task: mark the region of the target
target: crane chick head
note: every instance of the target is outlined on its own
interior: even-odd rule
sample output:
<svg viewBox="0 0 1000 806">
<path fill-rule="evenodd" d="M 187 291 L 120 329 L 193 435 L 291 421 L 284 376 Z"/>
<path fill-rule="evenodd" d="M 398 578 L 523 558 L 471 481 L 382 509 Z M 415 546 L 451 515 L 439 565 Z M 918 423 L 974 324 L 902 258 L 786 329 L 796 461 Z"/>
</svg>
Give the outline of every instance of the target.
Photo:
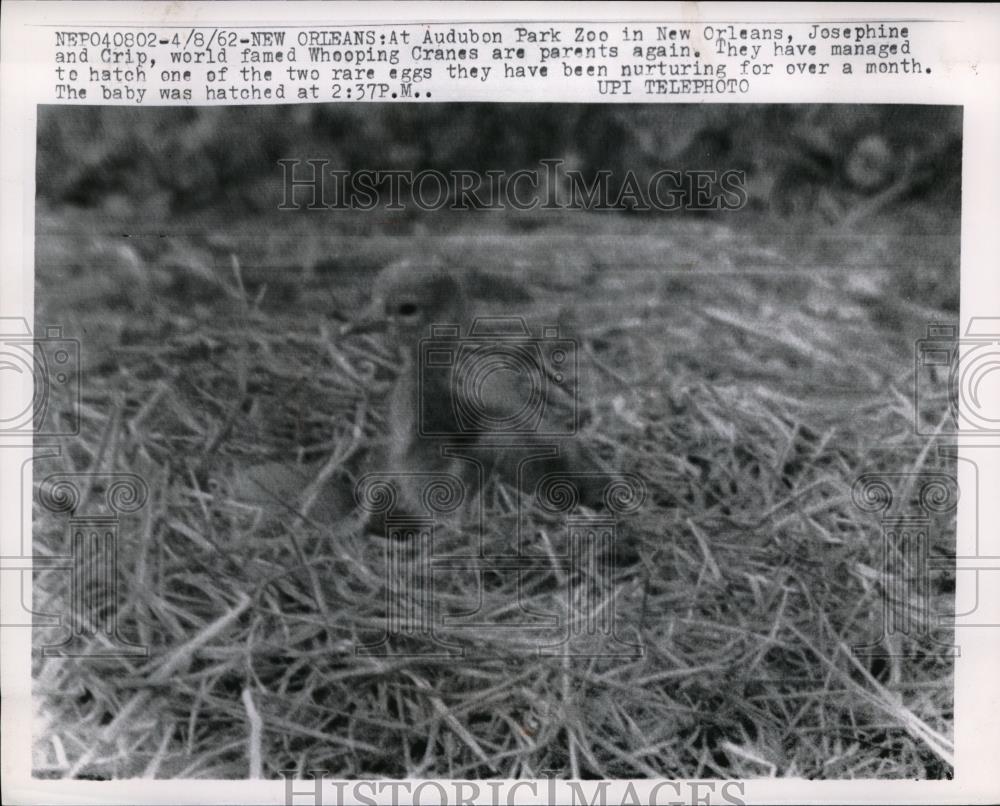
<svg viewBox="0 0 1000 806">
<path fill-rule="evenodd" d="M 428 335 L 433 324 L 463 324 L 468 316 L 466 292 L 459 273 L 447 270 L 439 261 L 421 262 L 405 259 L 390 264 L 377 274 L 373 282 L 369 303 L 359 317 L 347 328 L 348 332 L 367 331 L 384 331 L 397 345 L 414 347 L 420 338 Z"/>
</svg>

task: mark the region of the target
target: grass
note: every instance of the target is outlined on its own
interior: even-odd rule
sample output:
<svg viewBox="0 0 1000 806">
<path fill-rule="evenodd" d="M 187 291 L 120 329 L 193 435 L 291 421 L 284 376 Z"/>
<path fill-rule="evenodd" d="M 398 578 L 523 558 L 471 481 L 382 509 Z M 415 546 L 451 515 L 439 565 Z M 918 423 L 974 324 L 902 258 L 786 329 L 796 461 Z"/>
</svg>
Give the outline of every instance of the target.
<svg viewBox="0 0 1000 806">
<path fill-rule="evenodd" d="M 148 659 L 37 658 L 36 774 L 43 777 L 277 777 L 283 769 L 326 769 L 328 777 L 538 777 L 549 771 L 572 778 L 686 777 L 942 778 L 951 776 L 952 685 L 950 657 L 908 637 L 893 637 L 887 658 L 854 655 L 849 647 L 878 639 L 884 590 L 879 519 L 853 505 L 850 486 L 861 473 L 934 471 L 938 457 L 912 432 L 912 344 L 928 322 L 956 319 L 958 232 L 918 209 L 865 231 L 793 225 L 758 214 L 749 221 L 601 216 L 546 219 L 392 220 L 320 221 L 313 215 L 247 220 L 173 220 L 162 225 L 41 206 L 38 213 L 36 320 L 80 335 L 84 357 L 82 431 L 64 445 L 63 471 L 137 473 L 150 487 L 147 505 L 122 521 L 118 560 L 120 630 L 149 649 Z M 514 279 L 532 293 L 524 315 L 531 322 L 568 322 L 582 354 L 583 441 L 614 467 L 643 478 L 648 494 L 643 508 L 620 523 L 616 582 L 601 607 L 615 607 L 617 636 L 645 648 L 639 657 L 606 657 L 598 635 L 590 657 L 539 656 L 547 631 L 510 626 L 518 581 L 514 574 L 435 574 L 436 602 L 452 614 L 479 608 L 498 627 L 441 631 L 464 658 L 426 656 L 428 641 L 412 637 L 386 658 L 355 651 L 385 627 L 385 539 L 366 531 L 356 513 L 320 514 L 324 488 L 352 471 L 386 429 L 381 405 L 394 363 L 365 337 L 338 338 L 339 323 L 362 303 L 371 273 L 394 258 L 425 252 Z M 525 609 L 571 622 L 583 618 L 582 602 L 567 600 L 561 529 L 533 512 L 530 517 L 531 551 L 551 564 L 527 575 L 519 598 Z M 247 473 L 276 462 L 297 467 L 304 481 L 289 496 L 246 498 Z M 508 489 L 487 496 L 486 547 L 508 554 L 515 515 Z M 65 554 L 66 517 L 35 508 L 35 552 Z M 65 613 L 67 574 L 36 573 L 35 609 Z M 952 581 L 936 573 L 928 602 L 936 613 L 952 609 Z M 933 552 L 951 552 L 954 523 L 937 521 Z M 449 523 L 440 536 L 445 549 L 463 550 L 469 534 Z M 38 644 L 55 643 L 63 632 L 38 629 Z"/>
</svg>

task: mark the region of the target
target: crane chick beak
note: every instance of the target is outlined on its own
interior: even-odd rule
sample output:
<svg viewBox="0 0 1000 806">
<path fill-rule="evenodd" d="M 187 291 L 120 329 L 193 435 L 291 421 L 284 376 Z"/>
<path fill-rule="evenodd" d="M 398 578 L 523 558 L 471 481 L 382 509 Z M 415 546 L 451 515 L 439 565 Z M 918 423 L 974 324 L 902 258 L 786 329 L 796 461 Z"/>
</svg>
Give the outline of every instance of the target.
<svg viewBox="0 0 1000 806">
<path fill-rule="evenodd" d="M 389 323 L 385 315 L 384 304 L 381 299 L 375 299 L 370 303 L 348 322 L 341 326 L 339 333 L 340 337 L 359 334 L 374 334 L 383 333 L 388 330 Z"/>
</svg>

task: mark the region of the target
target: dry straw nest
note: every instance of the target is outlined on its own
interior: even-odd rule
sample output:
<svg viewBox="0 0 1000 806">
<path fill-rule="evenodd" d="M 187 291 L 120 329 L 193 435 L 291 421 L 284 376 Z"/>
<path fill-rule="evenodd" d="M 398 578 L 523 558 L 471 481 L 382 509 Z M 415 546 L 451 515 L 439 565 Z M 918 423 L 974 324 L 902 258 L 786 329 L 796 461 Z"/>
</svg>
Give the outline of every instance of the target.
<svg viewBox="0 0 1000 806">
<path fill-rule="evenodd" d="M 147 658 L 41 658 L 36 661 L 36 773 L 44 776 L 237 778 L 323 768 L 329 777 L 536 777 L 551 769 L 573 777 L 942 777 L 950 775 L 951 659 L 937 652 L 879 659 L 852 654 L 850 646 L 875 640 L 881 632 L 881 543 L 878 519 L 852 504 L 851 485 L 863 471 L 919 472 L 938 458 L 911 435 L 911 361 L 896 325 L 947 316 L 934 300 L 888 310 L 877 282 L 880 244 L 865 240 L 814 243 L 795 259 L 757 234 L 687 220 L 668 238 L 646 221 L 625 231 L 405 237 L 331 236 L 285 266 L 280 255 L 303 253 L 301 235 L 244 229 L 242 236 L 138 238 L 127 258 L 144 273 L 141 282 L 123 268 L 118 288 L 81 305 L 91 266 L 73 268 L 78 223 L 60 232 L 55 215 L 39 265 L 39 314 L 87 333 L 81 433 L 63 451 L 67 470 L 139 473 L 150 487 L 147 505 L 120 522 L 118 623 L 123 634 L 150 649 Z M 426 655 L 427 643 L 412 637 L 384 657 L 355 651 L 385 629 L 387 543 L 348 515 L 334 522 L 301 515 L 302 497 L 274 506 L 251 507 L 231 494 L 244 468 L 278 460 L 336 478 L 384 432 L 380 402 L 393 373 L 392 359 L 366 338 L 336 339 L 337 317 L 362 300 L 369 271 L 414 249 L 432 249 L 484 271 L 506 272 L 532 292 L 526 318 L 573 321 L 585 374 L 580 438 L 615 467 L 644 479 L 647 502 L 619 526 L 622 545 L 610 598 L 619 637 L 644 647 L 635 657 L 602 657 L 600 635 L 589 657 L 539 655 L 542 632 L 521 628 L 444 629 L 448 643 L 465 657 Z M 512 621 L 516 607 L 573 622 L 583 605 L 566 598 L 566 572 L 554 559 L 551 569 L 517 574 L 435 574 L 436 604 L 451 613 L 478 610 L 494 625 Z M 508 551 L 514 516 L 509 490 L 492 490 L 483 541 L 490 551 Z M 35 511 L 36 552 L 65 553 L 66 516 Z M 68 590 L 66 574 L 38 572 L 34 607 L 60 613 Z M 531 546 L 542 557 L 559 555 L 559 527 L 533 519 Z M 938 579 L 932 592 L 937 610 L 949 610 L 950 582 Z M 467 534 L 445 530 L 442 546 L 459 549 Z M 39 629 L 38 643 L 57 643 L 60 631 Z M 935 551 L 946 552 L 952 536 L 945 523 Z M 922 266 L 937 258 L 930 249 L 915 248 Z"/>
</svg>

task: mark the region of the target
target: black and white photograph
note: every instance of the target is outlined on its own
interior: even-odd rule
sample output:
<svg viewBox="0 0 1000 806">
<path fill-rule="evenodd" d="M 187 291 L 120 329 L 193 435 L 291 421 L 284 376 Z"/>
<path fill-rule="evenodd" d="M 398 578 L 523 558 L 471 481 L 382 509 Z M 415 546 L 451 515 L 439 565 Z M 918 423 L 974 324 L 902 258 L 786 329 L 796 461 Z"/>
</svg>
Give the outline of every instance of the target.
<svg viewBox="0 0 1000 806">
<path fill-rule="evenodd" d="M 34 206 L 34 327 L 8 319 L 7 349 L 34 339 L 35 374 L 46 382 L 24 422 L 36 434 L 30 519 L 33 545 L 32 772 L 37 779 L 481 779 L 950 780 L 955 772 L 955 665 L 957 456 L 953 436 L 976 426 L 977 378 L 958 373 L 957 352 L 996 339 L 986 320 L 966 330 L 959 318 L 964 123 L 961 106 L 839 103 L 438 103 L 293 104 L 217 107 L 37 106 Z M 743 790 L 713 791 L 739 804 Z"/>
</svg>

